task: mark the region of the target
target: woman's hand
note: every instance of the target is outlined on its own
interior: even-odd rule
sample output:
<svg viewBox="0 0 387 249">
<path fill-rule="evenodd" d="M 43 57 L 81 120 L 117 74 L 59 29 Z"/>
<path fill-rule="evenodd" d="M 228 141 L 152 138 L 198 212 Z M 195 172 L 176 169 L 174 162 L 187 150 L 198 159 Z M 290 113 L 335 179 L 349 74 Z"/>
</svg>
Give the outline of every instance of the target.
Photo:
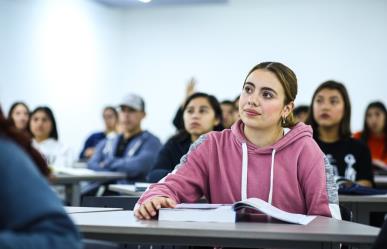
<svg viewBox="0 0 387 249">
<path fill-rule="evenodd" d="M 166 197 L 157 196 L 143 203 L 139 208 L 135 210 L 135 216 L 139 219 L 150 219 L 155 216 L 156 216 L 157 212 L 160 208 L 173 208 L 176 206 L 176 202 L 173 199 Z"/>
</svg>

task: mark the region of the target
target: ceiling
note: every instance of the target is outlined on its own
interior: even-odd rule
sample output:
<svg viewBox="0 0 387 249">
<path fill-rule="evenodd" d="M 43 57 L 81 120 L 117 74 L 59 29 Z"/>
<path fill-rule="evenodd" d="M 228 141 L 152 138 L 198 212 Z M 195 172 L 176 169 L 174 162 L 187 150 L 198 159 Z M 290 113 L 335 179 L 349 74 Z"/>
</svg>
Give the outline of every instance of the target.
<svg viewBox="0 0 387 249">
<path fill-rule="evenodd" d="M 93 0 L 101 4 L 111 7 L 115 7 L 119 8 L 126 7 L 135 7 L 154 6 L 175 5 L 199 4 L 224 4 L 228 2 L 228 0 L 153 0 L 148 3 L 144 3 L 138 0 Z"/>
</svg>

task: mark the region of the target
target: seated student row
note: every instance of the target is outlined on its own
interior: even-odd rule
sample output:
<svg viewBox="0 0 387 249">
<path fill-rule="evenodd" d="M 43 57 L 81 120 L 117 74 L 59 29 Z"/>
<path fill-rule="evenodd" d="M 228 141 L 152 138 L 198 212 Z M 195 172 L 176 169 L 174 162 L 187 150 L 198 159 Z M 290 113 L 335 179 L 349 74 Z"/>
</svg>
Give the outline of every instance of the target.
<svg viewBox="0 0 387 249">
<path fill-rule="evenodd" d="M 39 177 L 31 162 L 31 158 L 26 157 L 25 153 L 13 143 L 20 140 L 11 141 L 9 132 L 7 127 L 3 125 L 4 117 L 3 119 L 0 108 L 1 138 L 1 142 L 3 157 L 3 167 L 0 167 L 3 173 L 16 176 L 21 169 L 25 174 L 28 184 L 21 185 L 29 187 L 23 189 L 27 198 L 13 198 L 13 192 L 21 188 L 12 181 L 3 181 L 8 190 L 3 193 L 2 199 L 5 204 L 4 211 L 11 215 L 5 215 L 1 221 L 3 230 L 0 234 L 0 247 L 5 247 L 11 245 L 16 248 L 22 248 L 25 244 L 29 244 L 31 248 L 81 248 L 80 237 L 69 218 L 65 215 L 64 211 L 59 202 L 51 192 L 47 184 Z M 25 203 L 29 201 L 39 199 L 39 213 L 34 208 L 25 213 L 23 220 L 20 217 L 20 209 L 10 209 L 10 207 L 25 207 Z M 373 248 L 385 248 L 387 243 L 386 240 L 387 222 L 376 243 Z M 20 145 L 28 152 L 28 144 L 23 141 Z M 53 231 L 60 231 L 62 236 L 57 236 Z M 33 233 L 30 231 L 34 226 L 46 229 L 32 229 Z M 12 167 L 8 167 L 7 163 L 12 163 Z M 25 222 L 34 218 L 34 222 Z M 18 228 L 17 231 L 13 228 L 16 224 Z M 35 156 L 29 155 L 37 162 Z M 47 174 L 44 169 L 42 173 Z M 18 157 L 20 160 L 13 160 Z M 19 202 L 23 199 L 23 203 Z M 3 194 L 8 193 L 8 195 Z"/>
<path fill-rule="evenodd" d="M 350 118 L 350 103 L 345 87 L 338 82 L 330 81 L 321 85 L 316 91 L 313 97 L 308 123 L 312 125 L 314 132 L 314 137 L 334 167 L 337 175 L 353 180 L 358 180 L 360 184 L 371 186 L 373 182 L 368 152 L 360 153 L 368 149 L 350 138 L 349 122 Z M 154 163 L 147 163 L 140 167 L 134 165 L 126 167 L 126 171 L 134 181 L 147 179 L 153 182 L 158 181 L 177 165 L 179 158 L 187 152 L 190 144 L 195 141 L 194 137 L 213 130 L 213 125 L 204 124 L 199 127 L 209 127 L 209 129 L 204 129 L 194 136 L 184 129 L 167 141 L 156 160 L 155 153 L 147 160 Z M 68 166 L 72 164 L 74 157 L 67 148 L 57 141 L 56 123 L 51 110 L 46 107 L 38 107 L 31 114 L 30 129 L 34 136 L 34 145 L 44 153 L 52 165 Z M 107 128 L 105 132 L 94 134 L 85 144 L 95 144 L 106 136 L 113 137 L 116 131 L 117 113 L 114 108 L 106 108 L 103 113 Z M 217 115 L 216 120 L 223 120 L 219 114 L 219 104 L 214 96 L 212 101 L 208 98 L 206 105 Z M 95 159 L 89 163 L 90 168 L 101 170 L 119 170 L 107 167 L 106 161 L 104 167 L 95 167 Z M 386 161 L 385 151 L 387 146 L 372 146 L 379 150 L 378 154 L 383 154 Z M 81 154 L 86 157 L 85 152 L 89 155 L 90 147 L 86 145 Z M 385 107 L 381 116 L 386 123 Z M 121 141 L 121 151 L 128 141 Z M 109 156 L 111 164 L 113 157 L 119 155 L 114 153 Z M 377 108 L 383 110 L 383 103 L 382 107 L 378 106 L 367 109 Z M 113 140 L 107 139 L 109 147 Z M 107 153 L 107 148 L 105 143 L 105 150 L 99 151 Z M 319 110 L 322 114 L 316 113 L 314 109 Z M 383 135 L 382 145 L 384 145 L 385 136 Z M 135 97 L 143 101 L 139 96 L 131 95 Z M 335 96 L 328 96 L 331 92 Z M 152 167 L 154 171 L 148 173 Z M 125 164 L 130 164 L 127 159 Z M 221 130 L 218 126 L 215 130 Z M 324 106 L 320 104 L 325 101 Z M 325 100 L 326 91 L 328 94 Z M 328 108 L 328 103 L 332 104 Z M 102 160 L 100 155 L 98 160 Z"/>
</svg>

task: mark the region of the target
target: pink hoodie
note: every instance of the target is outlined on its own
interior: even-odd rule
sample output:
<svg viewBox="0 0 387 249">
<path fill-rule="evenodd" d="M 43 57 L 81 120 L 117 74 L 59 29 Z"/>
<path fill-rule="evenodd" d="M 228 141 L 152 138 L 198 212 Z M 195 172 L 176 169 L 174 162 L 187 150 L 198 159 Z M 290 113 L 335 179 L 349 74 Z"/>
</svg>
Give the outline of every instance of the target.
<svg viewBox="0 0 387 249">
<path fill-rule="evenodd" d="M 174 199 L 177 203 L 190 202 L 196 202 L 204 195 L 210 203 L 230 204 L 245 198 L 258 197 L 285 211 L 311 215 L 332 216 L 330 209 L 327 191 L 326 174 L 324 164 L 324 155 L 312 137 L 312 130 L 310 126 L 300 123 L 291 129 L 278 141 L 274 145 L 263 148 L 259 148 L 247 140 L 243 132 L 244 124 L 240 120 L 229 129 L 219 132 L 212 132 L 199 138 L 191 147 L 188 153 L 182 157 L 180 164 L 174 170 L 158 183 L 151 185 L 147 191 L 142 195 L 138 202 L 139 205 L 153 196 L 166 196 Z"/>
</svg>

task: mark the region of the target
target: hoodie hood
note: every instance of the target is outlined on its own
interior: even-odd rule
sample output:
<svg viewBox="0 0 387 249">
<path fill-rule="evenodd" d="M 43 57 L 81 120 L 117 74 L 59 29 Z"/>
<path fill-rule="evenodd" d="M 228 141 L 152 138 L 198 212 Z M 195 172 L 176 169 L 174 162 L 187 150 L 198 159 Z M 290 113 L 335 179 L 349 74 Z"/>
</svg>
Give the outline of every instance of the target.
<svg viewBox="0 0 387 249">
<path fill-rule="evenodd" d="M 271 154 L 274 149 L 277 153 L 278 152 L 300 139 L 304 137 L 313 137 L 313 132 L 311 126 L 300 123 L 297 124 L 292 128 L 279 140 L 275 144 L 265 147 L 260 148 L 248 141 L 244 133 L 244 129 L 245 125 L 241 120 L 238 120 L 231 128 L 233 134 L 236 142 L 242 146 L 243 143 L 246 143 L 249 152 L 257 153 L 262 154 Z"/>
</svg>

